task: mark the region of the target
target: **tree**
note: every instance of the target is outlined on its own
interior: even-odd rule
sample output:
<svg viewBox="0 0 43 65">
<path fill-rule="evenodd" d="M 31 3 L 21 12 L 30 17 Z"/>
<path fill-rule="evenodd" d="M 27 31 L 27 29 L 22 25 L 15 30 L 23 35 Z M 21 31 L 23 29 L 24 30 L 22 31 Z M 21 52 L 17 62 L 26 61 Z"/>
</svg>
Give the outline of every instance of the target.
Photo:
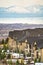
<svg viewBox="0 0 43 65">
<path fill-rule="evenodd" d="M 29 53 L 28 52 L 27 57 L 30 57 L 32 55 Z"/>
<path fill-rule="evenodd" d="M 17 58 L 16 65 L 19 65 L 19 62 Z"/>
<path fill-rule="evenodd" d="M 23 55 L 24 59 L 25 57 L 25 52 Z"/>
<path fill-rule="evenodd" d="M 4 59 L 6 56 L 5 52 L 2 52 L 1 48 L 0 51 L 0 60 Z"/>
<path fill-rule="evenodd" d="M 12 65 L 12 60 L 9 60 L 8 63 L 10 65 Z"/>
<path fill-rule="evenodd" d="M 37 58 L 35 58 L 34 63 L 37 62 Z"/>
<path fill-rule="evenodd" d="M 4 42 L 3 47 L 4 51 L 6 52 L 8 48 L 8 44 L 7 47 L 5 43 Z"/>
<path fill-rule="evenodd" d="M 7 59 L 10 59 L 11 58 L 11 54 L 8 54 Z"/>
<path fill-rule="evenodd" d="M 41 58 L 39 58 L 39 62 L 41 62 Z"/>
<path fill-rule="evenodd" d="M 35 58 L 34 62 L 41 62 L 41 58 Z"/>
<path fill-rule="evenodd" d="M 28 60 L 28 65 L 30 62 L 30 60 Z"/>
<path fill-rule="evenodd" d="M 6 55 L 4 51 L 1 55 L 1 59 L 7 58 L 6 57 Z"/>
<path fill-rule="evenodd" d="M 21 65 L 24 65 L 24 62 L 22 58 L 21 61 Z"/>
<path fill-rule="evenodd" d="M 6 38 L 5 43 L 6 45 L 8 43 L 9 39 L 10 38 Z"/>
<path fill-rule="evenodd" d="M 19 49 L 18 46 L 16 51 L 18 52 L 16 53 L 19 53 Z"/>
<path fill-rule="evenodd" d="M 1 54 L 2 50 L 0 48 L 0 61 L 1 59 Z"/>
<path fill-rule="evenodd" d="M 2 40 L 2 44 L 4 44 L 5 43 L 3 38 Z"/>
</svg>

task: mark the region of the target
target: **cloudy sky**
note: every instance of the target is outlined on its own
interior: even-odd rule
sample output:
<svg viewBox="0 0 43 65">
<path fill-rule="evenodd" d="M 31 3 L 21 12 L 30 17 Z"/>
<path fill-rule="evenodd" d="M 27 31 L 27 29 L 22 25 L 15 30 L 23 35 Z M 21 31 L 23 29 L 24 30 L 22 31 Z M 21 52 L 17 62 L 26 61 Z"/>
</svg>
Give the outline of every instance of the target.
<svg viewBox="0 0 43 65">
<path fill-rule="evenodd" d="M 35 24 L 43 24 L 43 0 L 0 0 L 0 23 L 22 23 Z"/>
</svg>

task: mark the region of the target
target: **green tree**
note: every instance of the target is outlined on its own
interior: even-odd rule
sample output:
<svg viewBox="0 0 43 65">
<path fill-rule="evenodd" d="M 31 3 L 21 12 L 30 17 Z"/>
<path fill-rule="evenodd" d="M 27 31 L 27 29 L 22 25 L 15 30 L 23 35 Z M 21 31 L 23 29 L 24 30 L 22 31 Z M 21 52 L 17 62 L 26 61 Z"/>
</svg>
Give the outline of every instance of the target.
<svg viewBox="0 0 43 65">
<path fill-rule="evenodd" d="M 22 58 L 21 63 L 21 65 L 24 65 L 24 62 Z"/>
<path fill-rule="evenodd" d="M 8 54 L 7 58 L 10 59 L 11 58 L 11 54 Z"/>
<path fill-rule="evenodd" d="M 3 38 L 2 40 L 2 44 L 6 43 L 5 42 Z"/>
<path fill-rule="evenodd" d="M 41 58 L 39 58 L 39 62 L 41 62 Z"/>
<path fill-rule="evenodd" d="M 35 58 L 34 62 L 41 62 L 41 58 Z"/>
<path fill-rule="evenodd" d="M 25 52 L 23 55 L 24 59 L 25 57 Z"/>
<path fill-rule="evenodd" d="M 19 53 L 19 50 L 17 46 L 17 51 L 16 49 L 17 53 Z"/>
<path fill-rule="evenodd" d="M 34 63 L 37 62 L 37 58 L 35 58 Z"/>
<path fill-rule="evenodd" d="M 12 60 L 9 60 L 8 63 L 10 65 L 12 65 Z"/>
<path fill-rule="evenodd" d="M 6 52 L 8 48 L 9 49 L 8 47 L 9 46 L 4 43 L 3 46 L 4 51 Z"/>
<path fill-rule="evenodd" d="M 1 54 L 2 50 L 0 48 L 0 61 L 1 59 Z"/>
<path fill-rule="evenodd" d="M 28 65 L 30 62 L 30 60 L 28 60 Z"/>
<path fill-rule="evenodd" d="M 16 64 L 17 65 L 19 65 L 19 61 L 17 59 Z"/>
<path fill-rule="evenodd" d="M 1 59 L 7 58 L 6 57 L 6 55 L 4 51 L 1 55 Z"/>
<path fill-rule="evenodd" d="M 5 43 L 6 45 L 8 43 L 9 39 L 10 38 L 6 38 Z"/>
<path fill-rule="evenodd" d="M 6 56 L 5 52 L 2 52 L 1 48 L 0 51 L 0 60 L 4 59 Z"/>
</svg>

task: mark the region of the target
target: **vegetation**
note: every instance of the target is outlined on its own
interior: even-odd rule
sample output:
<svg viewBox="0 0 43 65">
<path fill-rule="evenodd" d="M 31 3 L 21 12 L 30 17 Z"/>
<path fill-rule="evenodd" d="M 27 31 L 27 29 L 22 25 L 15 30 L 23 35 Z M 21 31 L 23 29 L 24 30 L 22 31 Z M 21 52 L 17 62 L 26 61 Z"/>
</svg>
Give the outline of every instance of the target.
<svg viewBox="0 0 43 65">
<path fill-rule="evenodd" d="M 41 62 L 41 58 L 35 58 L 34 62 Z"/>
<path fill-rule="evenodd" d="M 39 62 L 41 62 L 41 58 L 39 58 Z"/>
<path fill-rule="evenodd" d="M 2 39 L 1 43 L 3 44 L 7 44 L 9 40 L 9 38 L 6 38 L 6 40 Z"/>
<path fill-rule="evenodd" d="M 3 38 L 1 43 L 3 44 L 3 50 L 7 51 L 8 48 L 9 50 L 8 45 L 9 44 L 7 44 L 9 40 L 9 39 L 8 37 L 5 41 Z"/>
<path fill-rule="evenodd" d="M 37 62 L 37 58 L 35 58 L 34 63 Z"/>
<path fill-rule="evenodd" d="M 1 43 L 3 44 L 3 48 L 1 49 L 0 50 L 0 60 L 4 59 L 5 57 L 6 59 L 6 55 L 5 52 L 7 51 L 8 47 L 9 46 L 4 43 L 6 42 L 7 44 L 8 41 L 8 37 L 5 41 L 3 38 Z"/>
<path fill-rule="evenodd" d="M 4 42 L 3 46 L 3 50 L 6 52 L 8 48 L 8 44 L 7 46 Z"/>
<path fill-rule="evenodd" d="M 11 59 L 11 54 L 8 54 L 7 59 Z"/>
<path fill-rule="evenodd" d="M 8 43 L 9 39 L 10 38 L 6 38 L 5 43 L 6 45 Z"/>
<path fill-rule="evenodd" d="M 24 65 L 24 62 L 22 58 L 21 61 L 21 65 Z"/>
<path fill-rule="evenodd" d="M 16 65 L 19 65 L 19 62 L 17 58 Z"/>
<path fill-rule="evenodd" d="M 18 53 L 19 53 L 19 49 L 17 47 L 15 51 L 13 52 Z"/>
<path fill-rule="evenodd" d="M 12 60 L 9 60 L 8 63 L 10 65 L 12 65 Z"/>
<path fill-rule="evenodd" d="M 30 60 L 28 60 L 28 63 L 30 63 Z"/>
<path fill-rule="evenodd" d="M 25 59 L 25 52 L 23 55 Z"/>
<path fill-rule="evenodd" d="M 0 51 L 0 60 L 4 59 L 5 57 L 6 59 L 6 55 L 4 51 L 3 53 L 1 48 Z"/>
<path fill-rule="evenodd" d="M 27 57 L 30 57 L 32 55 L 29 53 L 28 52 Z"/>
<path fill-rule="evenodd" d="M 3 38 L 1 43 L 4 44 L 5 42 Z"/>
</svg>

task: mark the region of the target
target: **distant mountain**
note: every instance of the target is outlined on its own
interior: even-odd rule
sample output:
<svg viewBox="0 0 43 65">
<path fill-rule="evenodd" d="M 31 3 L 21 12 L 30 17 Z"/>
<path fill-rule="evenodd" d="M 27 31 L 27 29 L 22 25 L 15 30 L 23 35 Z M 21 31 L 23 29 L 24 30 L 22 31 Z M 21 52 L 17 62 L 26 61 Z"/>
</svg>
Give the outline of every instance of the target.
<svg viewBox="0 0 43 65">
<path fill-rule="evenodd" d="M 9 31 L 18 30 L 31 29 L 39 28 L 43 28 L 43 24 L 26 24 L 18 23 L 20 24 L 16 23 L 14 24 L 0 24 L 0 41 L 3 37 L 4 38 L 8 37 L 9 33 Z"/>
<path fill-rule="evenodd" d="M 19 30 L 24 29 L 30 29 L 39 28 L 43 28 L 43 24 L 26 24 L 18 23 L 20 24 L 16 23 L 14 24 L 0 24 L 0 30 L 12 30 L 19 29 L 17 30 L 21 29 Z"/>
</svg>

